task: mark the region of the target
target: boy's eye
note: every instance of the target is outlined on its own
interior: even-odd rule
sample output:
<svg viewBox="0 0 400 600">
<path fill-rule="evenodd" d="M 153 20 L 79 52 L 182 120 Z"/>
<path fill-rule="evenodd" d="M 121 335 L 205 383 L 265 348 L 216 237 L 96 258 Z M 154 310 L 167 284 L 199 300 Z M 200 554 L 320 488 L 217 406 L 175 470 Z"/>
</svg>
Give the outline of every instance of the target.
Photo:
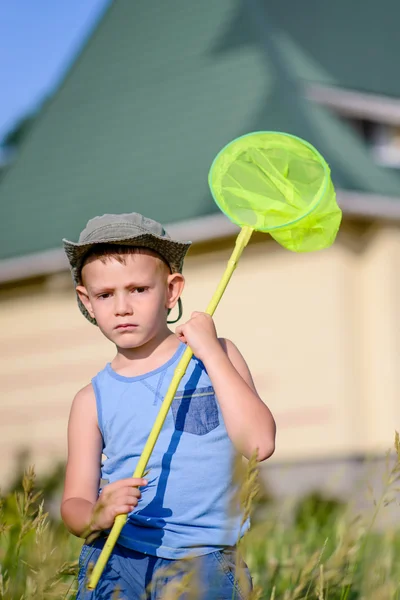
<svg viewBox="0 0 400 600">
<path fill-rule="evenodd" d="M 101 299 L 106 299 L 110 297 L 110 293 L 104 293 L 102 294 L 101 294 L 97 297 Z"/>
<path fill-rule="evenodd" d="M 148 289 L 145 287 L 136 287 L 138 288 L 134 288 L 132 291 L 140 294 L 146 291 Z"/>
</svg>

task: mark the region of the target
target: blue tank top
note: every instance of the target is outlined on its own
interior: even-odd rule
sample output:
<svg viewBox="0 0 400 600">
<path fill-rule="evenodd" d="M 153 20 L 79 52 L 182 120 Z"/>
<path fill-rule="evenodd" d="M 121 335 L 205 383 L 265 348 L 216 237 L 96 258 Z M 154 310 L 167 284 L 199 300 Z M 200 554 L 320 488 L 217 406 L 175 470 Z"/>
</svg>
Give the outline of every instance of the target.
<svg viewBox="0 0 400 600">
<path fill-rule="evenodd" d="M 135 510 L 131 512 L 119 538 L 120 544 L 136 551 L 169 559 L 175 559 L 190 555 L 201 555 L 235 544 L 248 526 L 241 527 L 241 515 L 237 503 L 237 486 L 232 480 L 235 451 L 227 433 L 211 381 L 201 361 L 193 357 L 181 382 L 148 465 L 147 486 L 141 489 L 142 496 Z M 172 359 L 158 369 L 137 377 L 127 377 L 117 374 L 109 363 L 92 381 L 96 398 L 99 427 L 103 438 L 103 454 L 107 457 L 101 465 L 101 478 L 109 483 L 132 476 L 171 380 L 175 367 L 185 348 L 181 343 Z"/>
</svg>

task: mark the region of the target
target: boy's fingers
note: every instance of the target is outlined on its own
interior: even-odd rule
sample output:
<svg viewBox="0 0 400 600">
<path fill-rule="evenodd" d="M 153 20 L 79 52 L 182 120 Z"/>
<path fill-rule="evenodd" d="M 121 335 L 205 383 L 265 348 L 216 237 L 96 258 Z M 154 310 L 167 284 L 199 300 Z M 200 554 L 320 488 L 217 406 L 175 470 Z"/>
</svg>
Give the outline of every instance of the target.
<svg viewBox="0 0 400 600">
<path fill-rule="evenodd" d="M 122 505 L 115 507 L 114 507 L 113 511 L 114 517 L 115 517 L 121 514 L 126 514 L 132 511 L 135 506 L 134 505 L 122 504 Z"/>
<path fill-rule="evenodd" d="M 187 343 L 187 339 L 183 331 L 183 326 L 178 326 L 175 331 L 176 336 L 177 336 L 182 342 Z"/>
<path fill-rule="evenodd" d="M 138 487 L 145 486 L 149 483 L 146 479 L 142 478 L 128 478 L 117 481 L 118 485 L 117 487 Z"/>
<path fill-rule="evenodd" d="M 126 488 L 117 491 L 111 500 L 112 503 L 116 504 L 120 504 L 129 503 L 132 499 L 138 500 L 141 496 L 140 491 L 136 488 Z"/>
<path fill-rule="evenodd" d="M 148 484 L 148 480 L 144 478 L 131 478 L 131 485 L 136 486 L 147 486 Z M 133 482 L 135 483 L 132 484 L 132 481 Z"/>
</svg>

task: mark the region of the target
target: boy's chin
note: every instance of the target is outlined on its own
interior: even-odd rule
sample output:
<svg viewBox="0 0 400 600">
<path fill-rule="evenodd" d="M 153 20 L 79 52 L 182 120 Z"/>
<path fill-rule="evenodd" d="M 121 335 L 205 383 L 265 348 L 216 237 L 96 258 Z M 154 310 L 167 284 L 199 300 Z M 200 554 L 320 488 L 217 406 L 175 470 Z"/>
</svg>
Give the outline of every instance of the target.
<svg viewBox="0 0 400 600">
<path fill-rule="evenodd" d="M 150 339 L 142 334 L 136 333 L 125 333 L 121 335 L 115 335 L 107 336 L 117 347 L 123 350 L 126 350 L 138 348 L 146 344 Z"/>
<path fill-rule="evenodd" d="M 123 340 L 119 339 L 117 340 L 113 340 L 115 344 L 119 349 L 124 350 L 135 349 L 140 347 L 144 345 L 145 342 L 137 340 L 127 340 L 129 339 Z"/>
</svg>

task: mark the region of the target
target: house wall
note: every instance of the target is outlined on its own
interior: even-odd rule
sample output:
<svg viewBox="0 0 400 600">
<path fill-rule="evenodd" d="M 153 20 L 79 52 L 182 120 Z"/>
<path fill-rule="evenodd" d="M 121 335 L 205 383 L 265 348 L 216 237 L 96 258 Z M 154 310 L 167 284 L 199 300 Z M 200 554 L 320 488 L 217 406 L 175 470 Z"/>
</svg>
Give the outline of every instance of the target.
<svg viewBox="0 0 400 600">
<path fill-rule="evenodd" d="M 400 229 L 391 225 L 363 224 L 345 221 L 334 247 L 320 253 L 297 255 L 285 251 L 265 236 L 257 236 L 244 253 L 215 317 L 219 334 L 232 339 L 239 347 L 249 364 L 259 391 L 275 415 L 278 427 L 277 449 L 269 465 L 303 463 L 383 452 L 390 446 L 399 421 L 398 390 Z M 31 459 L 39 472 L 66 456 L 66 429 L 70 404 L 75 394 L 113 355 L 113 346 L 78 312 L 69 274 L 62 273 L 44 280 L 3 290 L 0 294 L 0 328 L 3 339 L 0 366 L 0 485 L 4 486 L 15 472 L 15 456 L 23 447 L 31 451 Z M 204 310 L 220 278 L 233 245 L 233 240 L 194 247 L 187 259 L 185 270 L 187 285 L 183 296 L 186 319 L 193 310 Z"/>
</svg>

